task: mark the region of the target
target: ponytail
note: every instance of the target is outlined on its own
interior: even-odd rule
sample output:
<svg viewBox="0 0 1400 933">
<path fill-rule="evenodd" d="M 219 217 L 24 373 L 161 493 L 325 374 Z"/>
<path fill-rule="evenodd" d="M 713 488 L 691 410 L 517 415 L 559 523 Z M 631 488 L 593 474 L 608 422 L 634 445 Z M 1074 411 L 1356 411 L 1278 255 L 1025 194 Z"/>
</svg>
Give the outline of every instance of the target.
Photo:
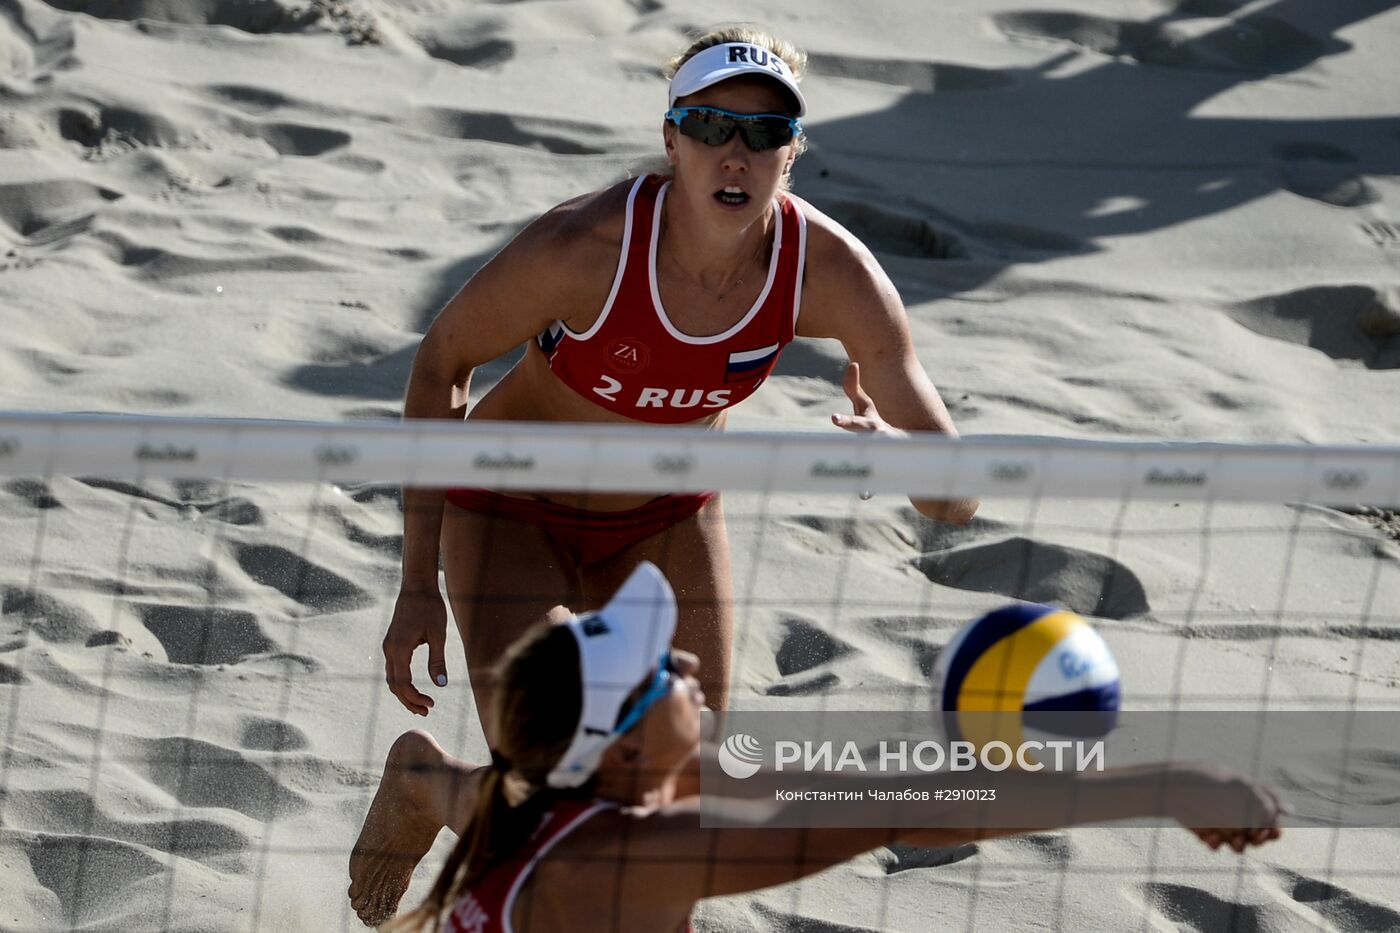
<svg viewBox="0 0 1400 933">
<path fill-rule="evenodd" d="M 510 650 L 501 668 L 496 693 L 494 732 L 502 750 L 492 750 L 492 764 L 482 769 L 476 801 L 468 821 L 423 904 L 386 927 L 395 933 L 416 933 L 427 928 L 437 933 L 457 902 L 491 868 L 523 847 L 562 794 L 546 785 L 546 776 L 568 747 L 581 714 L 582 692 L 577 643 L 565 627 L 545 624 Z M 593 782 L 567 792 L 567 796 L 592 795 Z"/>
</svg>

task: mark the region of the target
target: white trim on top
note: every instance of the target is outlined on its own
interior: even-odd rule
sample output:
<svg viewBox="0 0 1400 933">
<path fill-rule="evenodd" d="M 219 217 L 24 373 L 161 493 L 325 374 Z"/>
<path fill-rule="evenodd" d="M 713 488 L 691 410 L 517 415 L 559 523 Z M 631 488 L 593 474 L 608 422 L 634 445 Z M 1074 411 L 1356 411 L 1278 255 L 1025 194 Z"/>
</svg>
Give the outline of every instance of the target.
<svg viewBox="0 0 1400 933">
<path fill-rule="evenodd" d="M 637 178 L 629 192 L 626 205 L 624 229 L 622 237 L 620 254 L 610 292 L 599 316 L 586 332 L 578 333 L 569 328 L 565 322 L 559 321 L 565 332 L 575 340 L 582 341 L 591 338 L 602 327 L 612 308 L 623 281 L 629 252 L 633 225 L 634 205 L 638 192 L 647 176 L 643 175 Z"/>
<path fill-rule="evenodd" d="M 798 256 L 792 315 L 793 333 L 795 338 L 802 300 L 807 244 L 807 222 L 801 199 L 788 195 L 789 202 L 793 205 L 794 211 L 798 219 Z"/>
<path fill-rule="evenodd" d="M 1321 501 L 1400 502 L 1400 445 L 1230 444 L 1089 441 L 1035 437 L 948 437 L 920 431 L 907 437 L 790 432 L 725 432 L 677 426 L 659 433 L 653 425 L 474 421 L 469 431 L 456 422 L 430 420 L 335 422 L 0 411 L 0 477 L 95 476 L 139 480 L 201 476 L 261 482 L 351 483 L 369 481 L 411 486 L 471 486 L 504 490 L 577 489 L 583 475 L 593 491 L 665 492 L 719 490 L 899 493 L 934 499 L 961 496 L 1121 498 L 1254 502 Z M 691 457 L 693 466 L 678 480 L 672 457 L 657 454 Z"/>
<path fill-rule="evenodd" d="M 586 821 L 601 810 L 612 808 L 616 805 L 606 801 L 597 801 L 562 828 L 538 849 L 516 877 L 509 890 L 502 909 L 501 925 L 504 933 L 515 933 L 512 922 L 513 906 L 521 889 L 532 873 L 540 860 L 556 845 Z"/>
<path fill-rule="evenodd" d="M 765 303 L 774 283 L 779 263 L 783 230 L 781 211 L 775 201 L 774 208 L 776 220 L 774 240 L 767 277 L 763 288 L 757 299 L 742 319 L 724 332 L 708 336 L 694 336 L 685 333 L 676 328 L 669 318 L 662 303 L 657 282 L 656 269 L 662 208 L 671 183 L 667 181 L 658 192 L 655 206 L 647 272 L 654 309 L 663 327 L 678 341 L 694 345 L 706 345 L 718 343 L 730 338 L 751 322 Z"/>
</svg>

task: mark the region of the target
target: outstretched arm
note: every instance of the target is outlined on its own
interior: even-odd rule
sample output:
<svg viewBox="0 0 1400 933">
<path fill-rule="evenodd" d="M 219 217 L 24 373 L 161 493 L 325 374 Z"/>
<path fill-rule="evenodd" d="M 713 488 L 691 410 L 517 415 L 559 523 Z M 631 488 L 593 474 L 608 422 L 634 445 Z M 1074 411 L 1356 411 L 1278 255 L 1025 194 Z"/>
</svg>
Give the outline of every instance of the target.
<svg viewBox="0 0 1400 933">
<path fill-rule="evenodd" d="M 1146 817 L 1170 817 L 1215 848 L 1227 843 L 1236 851 L 1280 837 L 1279 820 L 1286 809 L 1271 789 L 1230 770 L 1214 766 L 1188 763 L 1129 767 L 1098 773 L 990 772 L 942 773 L 857 781 L 836 777 L 813 787 L 814 791 L 856 786 L 867 791 L 887 782 L 890 790 L 912 789 L 929 791 L 995 787 L 998 792 L 998 822 L 1016 826 L 968 826 L 970 811 L 965 804 L 891 804 L 891 817 L 922 822 L 922 828 L 790 828 L 815 821 L 803 819 L 802 808 L 820 804 L 752 800 L 723 807 L 730 828 L 702 827 L 703 800 L 691 797 L 627 827 L 629 870 L 656 875 L 654 889 L 672 897 L 702 898 L 754 890 L 799 879 L 881 845 L 899 841 L 915 845 L 939 846 L 1072 826 Z M 677 855 L 694 853 L 694 864 Z"/>
<path fill-rule="evenodd" d="M 800 335 L 840 339 L 850 360 L 843 384 L 853 408 L 853 414 L 835 413 L 832 422 L 847 431 L 885 433 L 928 432 L 957 437 L 957 431 L 939 394 L 915 352 L 905 309 L 892 282 L 867 248 L 832 220 L 818 215 L 814 218 L 803 303 L 798 329 Z M 980 504 L 976 498 L 944 499 L 910 498 L 916 509 L 930 518 L 961 524 L 969 522 Z"/>
</svg>

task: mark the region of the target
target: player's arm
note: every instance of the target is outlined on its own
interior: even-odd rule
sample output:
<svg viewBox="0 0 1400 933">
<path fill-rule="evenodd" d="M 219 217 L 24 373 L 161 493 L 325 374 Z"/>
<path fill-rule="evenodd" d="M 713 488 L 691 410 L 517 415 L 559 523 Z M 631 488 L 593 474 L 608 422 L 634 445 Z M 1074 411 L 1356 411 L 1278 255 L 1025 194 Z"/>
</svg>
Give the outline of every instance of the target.
<svg viewBox="0 0 1400 933">
<path fill-rule="evenodd" d="M 842 342 L 849 359 L 843 385 L 852 405 L 852 414 L 835 413 L 834 424 L 849 431 L 894 434 L 905 432 L 930 432 L 956 437 L 958 432 L 937 390 L 915 353 L 905 308 L 891 280 L 867 248 L 843 228 L 818 214 L 812 225 L 803 302 L 798 329 L 799 335 L 836 338 Z M 969 522 L 980 504 L 976 498 L 946 500 L 910 498 L 916 509 L 930 518 L 962 524 Z"/>
<path fill-rule="evenodd" d="M 976 826 L 977 807 L 964 802 L 892 803 L 886 820 L 891 826 L 919 821 L 920 828 L 816 828 L 816 807 L 842 806 L 841 802 L 750 800 L 725 805 L 726 828 L 704 828 L 702 798 L 688 798 L 628 826 L 624 845 L 629 871 L 639 889 L 669 890 L 675 897 L 698 898 L 746 892 L 796 880 L 895 840 L 919 846 L 940 846 L 1064 827 L 1146 817 L 1172 817 L 1215 847 L 1226 841 L 1237 851 L 1279 837 L 1278 821 L 1285 809 L 1271 790 L 1227 769 L 1191 764 L 1137 766 L 1096 773 L 968 772 L 894 776 L 871 780 L 834 777 L 809 789 L 818 790 L 962 791 L 996 789 L 998 826 Z"/>
<path fill-rule="evenodd" d="M 534 221 L 476 273 L 445 306 L 427 330 L 414 357 L 404 404 L 404 418 L 460 420 L 464 411 L 474 368 L 501 356 L 537 334 L 576 302 L 577 279 L 567 274 L 595 244 L 588 223 L 597 205 L 570 201 Z M 387 684 L 409 711 L 425 716 L 434 702 L 412 684 L 411 656 L 420 645 L 428 645 L 430 678 L 444 686 L 447 673 L 444 652 L 447 618 L 437 584 L 444 489 L 405 486 L 403 493 L 404 525 L 401 589 L 383 646 Z"/>
</svg>

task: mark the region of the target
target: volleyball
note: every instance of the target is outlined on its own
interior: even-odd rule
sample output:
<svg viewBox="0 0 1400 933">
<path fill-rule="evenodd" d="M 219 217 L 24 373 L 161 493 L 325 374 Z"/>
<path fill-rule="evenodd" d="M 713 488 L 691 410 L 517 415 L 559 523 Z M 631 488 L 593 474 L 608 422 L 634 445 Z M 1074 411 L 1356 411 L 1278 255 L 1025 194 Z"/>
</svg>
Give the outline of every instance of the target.
<svg viewBox="0 0 1400 933">
<path fill-rule="evenodd" d="M 1104 736 L 1115 726 L 1121 697 L 1119 668 L 1108 646 L 1087 621 L 1073 612 L 1039 604 L 1017 603 L 990 612 L 962 627 L 939 653 L 934 669 L 935 703 L 941 709 L 949 740 L 967 740 L 981 747 L 992 741 L 1003 741 L 1014 748 L 1027 741 L 1091 739 Z"/>
</svg>

